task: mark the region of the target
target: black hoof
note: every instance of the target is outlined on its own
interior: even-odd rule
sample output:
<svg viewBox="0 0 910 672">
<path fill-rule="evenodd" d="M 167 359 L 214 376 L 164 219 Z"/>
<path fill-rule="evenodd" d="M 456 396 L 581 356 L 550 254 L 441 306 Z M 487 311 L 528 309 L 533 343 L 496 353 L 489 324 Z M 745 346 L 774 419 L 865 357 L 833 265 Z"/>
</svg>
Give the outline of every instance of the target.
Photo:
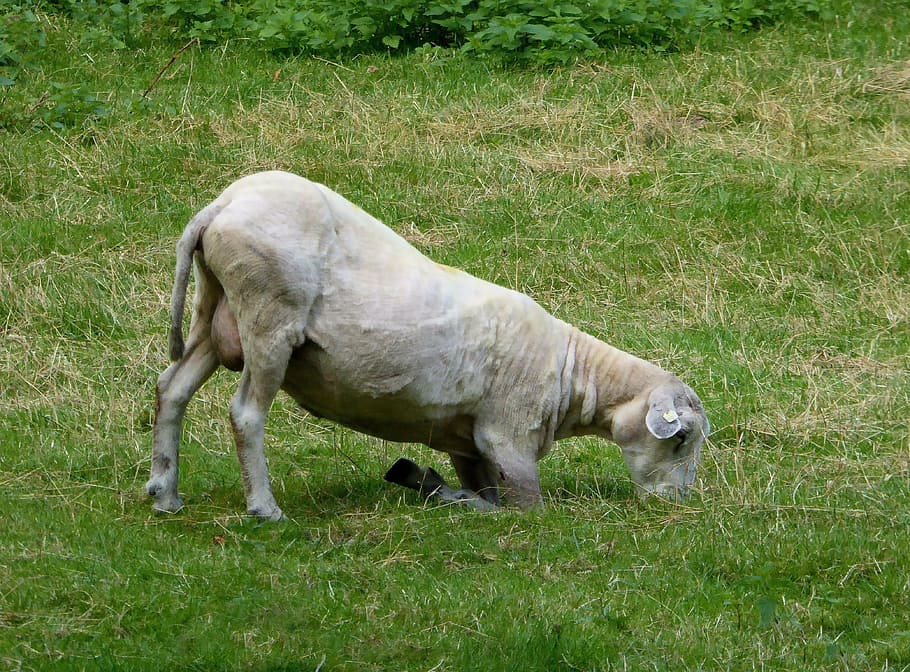
<svg viewBox="0 0 910 672">
<path fill-rule="evenodd" d="M 383 478 L 388 482 L 400 485 L 412 489 L 419 490 L 422 471 L 418 465 L 409 459 L 403 458 L 399 458 L 387 471 Z"/>
<path fill-rule="evenodd" d="M 426 497 L 431 496 L 441 488 L 446 487 L 446 483 L 439 473 L 430 467 L 424 468 L 405 458 L 399 458 L 389 469 L 383 477 L 386 481 L 400 485 L 404 487 L 416 490 Z"/>
</svg>

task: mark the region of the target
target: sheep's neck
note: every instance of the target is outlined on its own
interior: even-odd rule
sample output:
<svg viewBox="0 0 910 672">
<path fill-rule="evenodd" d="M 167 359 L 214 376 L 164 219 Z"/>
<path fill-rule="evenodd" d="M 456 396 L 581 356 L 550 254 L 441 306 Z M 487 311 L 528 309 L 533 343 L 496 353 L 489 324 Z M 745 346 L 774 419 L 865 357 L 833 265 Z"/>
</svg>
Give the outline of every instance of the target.
<svg viewBox="0 0 910 672">
<path fill-rule="evenodd" d="M 568 362 L 572 362 L 568 375 L 568 404 L 559 425 L 558 436 L 566 436 L 595 433 L 609 436 L 611 420 L 615 409 L 652 388 L 670 375 L 660 367 L 607 344 L 592 336 L 573 328 L 570 338 Z"/>
</svg>

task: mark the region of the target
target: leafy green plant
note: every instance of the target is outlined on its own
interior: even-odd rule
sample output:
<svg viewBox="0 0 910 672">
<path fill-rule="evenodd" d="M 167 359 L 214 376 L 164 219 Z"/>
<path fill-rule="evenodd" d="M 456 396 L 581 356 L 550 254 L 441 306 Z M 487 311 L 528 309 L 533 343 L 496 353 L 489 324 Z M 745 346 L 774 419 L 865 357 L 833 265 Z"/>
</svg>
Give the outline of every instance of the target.
<svg viewBox="0 0 910 672">
<path fill-rule="evenodd" d="M 173 22 L 184 27 L 189 37 L 197 37 L 203 40 L 213 40 L 223 35 L 242 34 L 246 27 L 243 21 L 243 9 L 217 0 L 169 0 L 148 2 L 147 0 L 142 3 L 149 14 L 162 17 L 169 23 Z"/>
<path fill-rule="evenodd" d="M 131 3 L 122 3 L 118 1 L 100 3 L 95 0 L 80 0 L 73 17 L 86 25 L 80 32 L 80 43 L 84 46 L 93 46 L 118 50 L 127 48 L 135 42 L 134 34 L 142 24 L 144 17 L 139 4 Z"/>
<path fill-rule="evenodd" d="M 51 82 L 48 91 L 39 98 L 33 102 L 34 118 L 54 128 L 61 129 L 68 126 L 74 126 L 82 123 L 88 119 L 96 119 L 106 116 L 109 112 L 109 107 L 102 102 L 94 92 L 84 85 L 72 85 L 60 82 Z"/>
<path fill-rule="evenodd" d="M 794 15 L 829 15 L 829 0 L 547 0 L 310 0 L 305 4 L 292 0 L 254 0 L 245 4 L 217 0 L 52 0 L 45 6 L 75 22 L 83 44 L 120 50 L 134 43 L 142 33 L 177 29 L 182 35 L 210 42 L 244 37 L 273 52 L 317 53 L 328 56 L 379 51 L 404 51 L 427 45 L 458 48 L 468 53 L 504 55 L 509 58 L 545 62 L 565 62 L 623 44 L 656 49 L 685 48 L 706 31 L 719 30 L 745 31 L 763 22 L 778 21 Z M 41 33 L 33 10 L 37 0 L 3 0 L 7 9 L 0 33 L 0 63 L 16 60 L 24 43 L 34 43 Z"/>
<path fill-rule="evenodd" d="M 46 45 L 46 35 L 37 16 L 28 2 L 13 2 L 9 0 L 0 0 L 0 68 L 20 67 L 26 62 L 28 50 L 42 48 Z"/>
</svg>

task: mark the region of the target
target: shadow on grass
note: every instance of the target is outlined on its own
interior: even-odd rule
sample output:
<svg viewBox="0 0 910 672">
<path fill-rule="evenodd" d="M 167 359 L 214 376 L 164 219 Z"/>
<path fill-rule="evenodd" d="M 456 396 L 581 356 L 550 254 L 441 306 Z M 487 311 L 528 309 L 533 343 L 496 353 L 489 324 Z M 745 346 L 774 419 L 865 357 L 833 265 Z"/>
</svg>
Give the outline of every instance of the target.
<svg viewBox="0 0 910 672">
<path fill-rule="evenodd" d="M 291 519 L 312 521 L 327 520 L 342 516 L 375 514 L 381 512 L 410 511 L 428 508 L 451 508 L 452 504 L 442 504 L 425 498 L 418 493 L 384 481 L 379 473 L 375 476 L 355 474 L 347 476 L 340 475 L 318 481 L 286 480 L 280 490 L 276 489 L 276 497 L 285 514 Z M 594 480 L 586 481 L 568 481 L 545 484 L 544 489 L 544 507 L 595 505 L 599 503 L 621 504 L 637 502 L 631 483 L 617 479 Z M 201 493 L 182 492 L 185 503 L 184 514 L 203 508 L 243 515 L 246 509 L 240 485 L 220 484 Z"/>
</svg>

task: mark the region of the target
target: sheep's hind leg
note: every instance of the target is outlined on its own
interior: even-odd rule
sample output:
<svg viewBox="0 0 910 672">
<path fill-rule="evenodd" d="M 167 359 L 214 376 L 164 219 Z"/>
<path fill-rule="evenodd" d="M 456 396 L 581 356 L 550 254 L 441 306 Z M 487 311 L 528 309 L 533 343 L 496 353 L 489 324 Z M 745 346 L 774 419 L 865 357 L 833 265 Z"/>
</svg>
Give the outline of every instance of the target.
<svg viewBox="0 0 910 672">
<path fill-rule="evenodd" d="M 178 480 L 179 444 L 182 422 L 188 402 L 199 388 L 218 367 L 218 360 L 209 338 L 196 338 L 191 340 L 183 357 L 169 366 L 159 377 L 156 388 L 156 409 L 153 432 L 153 448 L 150 478 L 146 485 L 146 491 L 154 498 L 153 509 L 164 512 L 177 512 L 183 505 L 178 495 Z"/>
<path fill-rule="evenodd" d="M 268 520 L 281 520 L 284 516 L 275 499 L 272 491 L 264 449 L 264 435 L 265 423 L 269 409 L 284 379 L 292 348 L 282 344 L 278 336 L 267 348 L 245 353 L 246 360 L 240 382 L 231 404 L 231 422 L 244 485 L 248 515 Z"/>
</svg>

